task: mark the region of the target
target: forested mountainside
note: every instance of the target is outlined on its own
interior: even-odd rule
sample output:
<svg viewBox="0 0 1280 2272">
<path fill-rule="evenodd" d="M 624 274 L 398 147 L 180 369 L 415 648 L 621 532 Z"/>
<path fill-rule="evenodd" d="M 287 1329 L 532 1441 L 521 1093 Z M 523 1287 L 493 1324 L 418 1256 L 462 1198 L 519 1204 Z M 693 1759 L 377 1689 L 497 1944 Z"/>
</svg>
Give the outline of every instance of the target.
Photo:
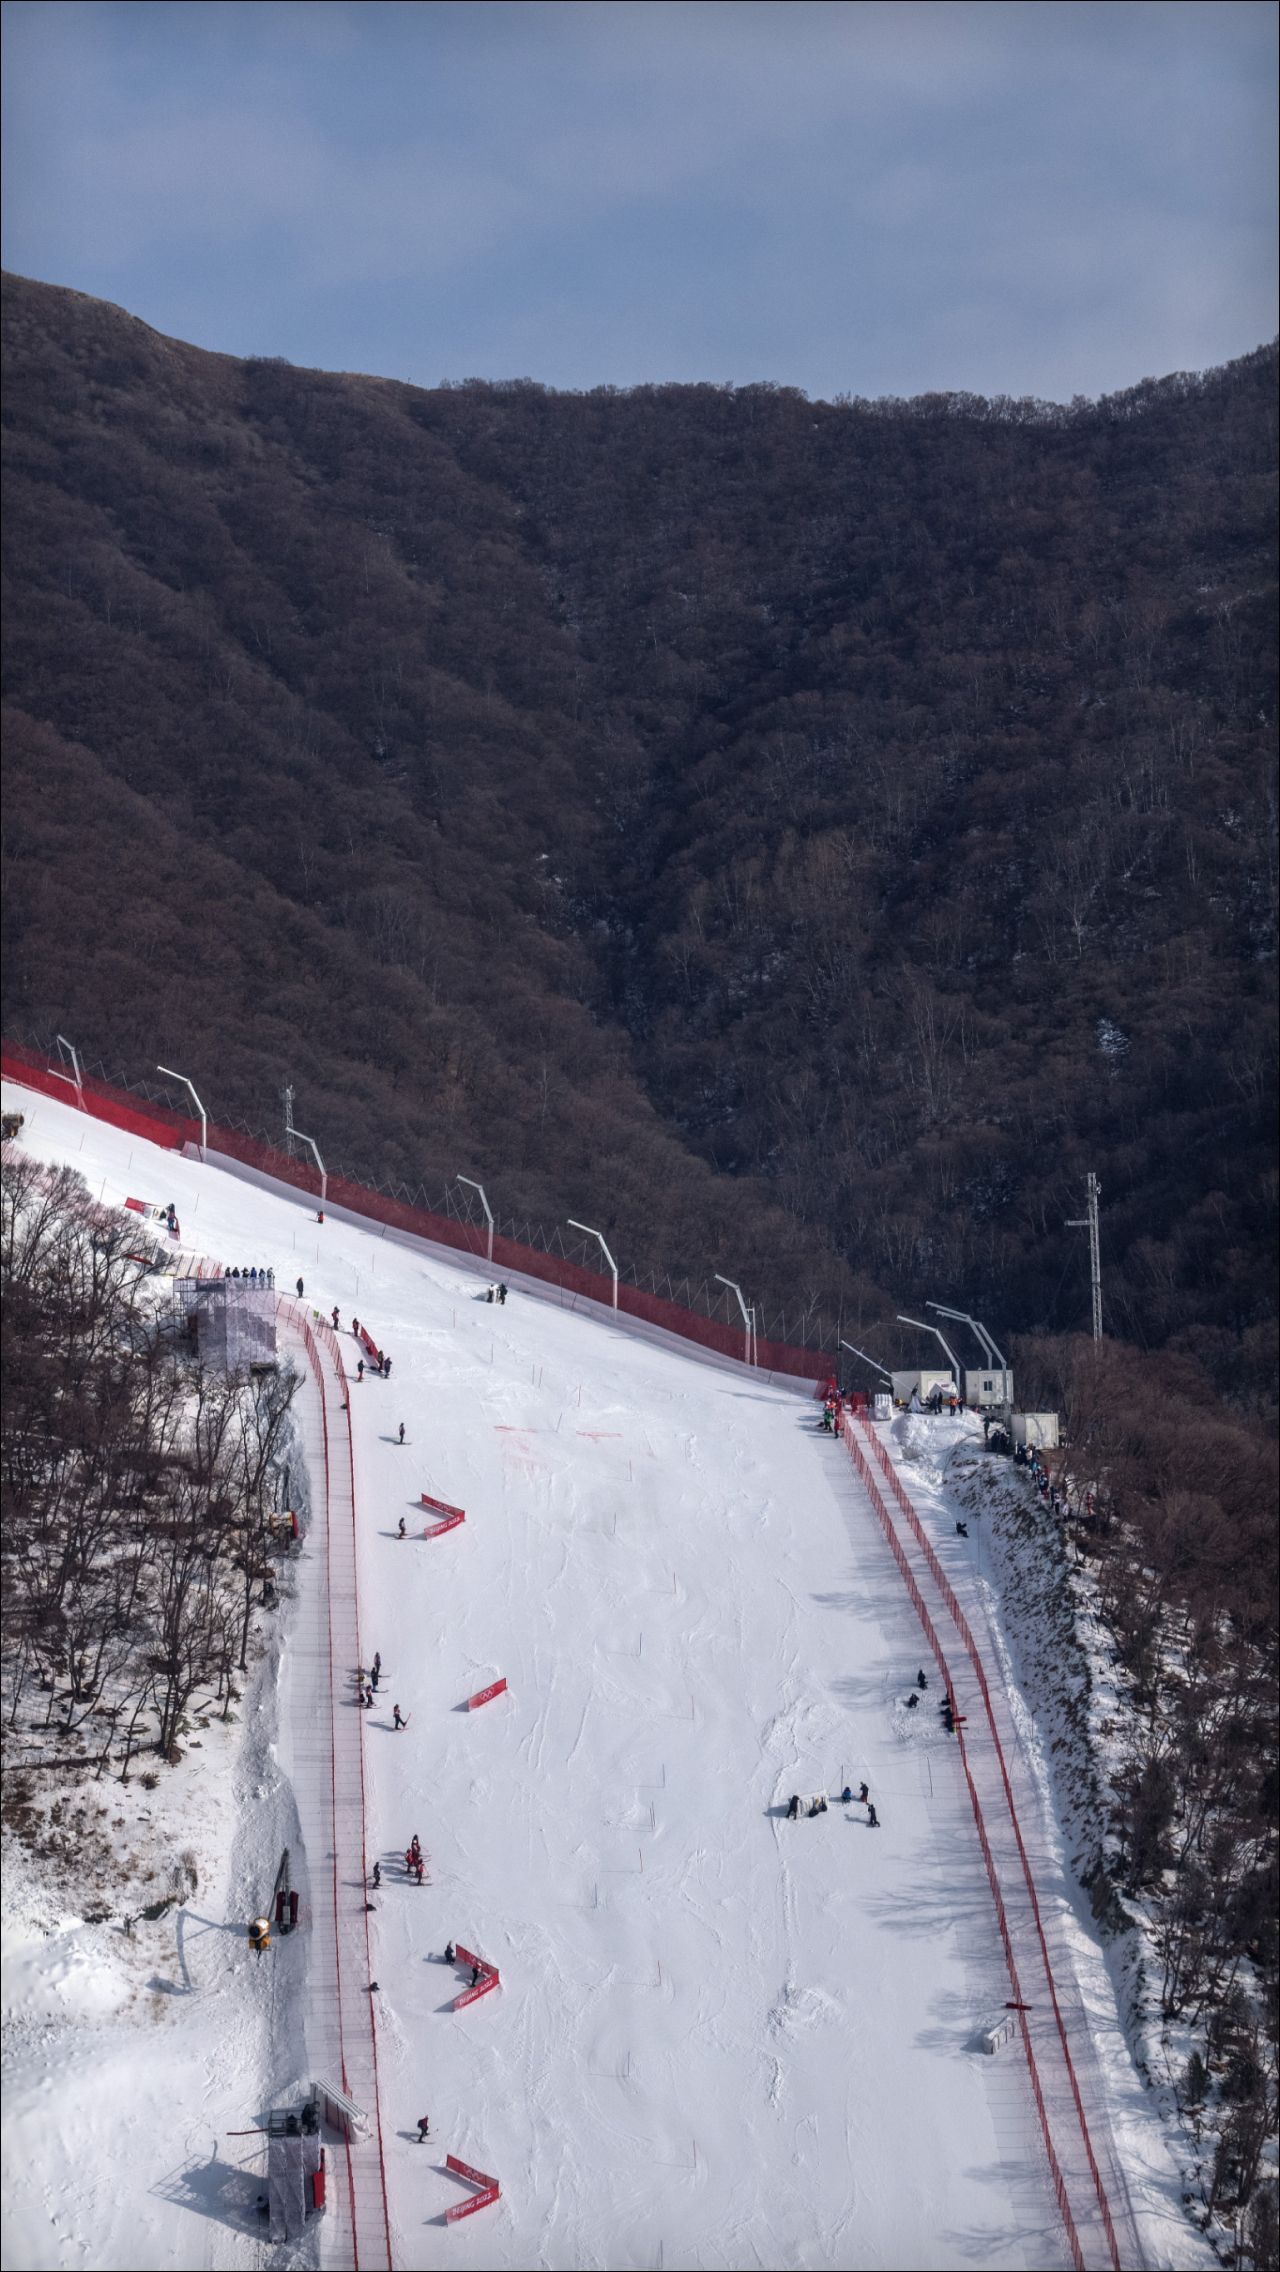
<svg viewBox="0 0 1280 2272">
<path fill-rule="evenodd" d="M 6 281 L 6 721 L 4 1030 L 69 1034 L 126 1073 L 178 1062 L 218 1112 L 274 1129 L 288 1071 L 299 1117 L 349 1169 L 442 1185 L 460 1168 L 483 1175 L 504 1215 L 598 1222 L 623 1260 L 747 1281 L 767 1306 L 842 1313 L 864 1330 L 933 1294 L 1015 1330 L 1068 1329 L 1087 1317 L 1087 1255 L 1075 1216 L 1089 1167 L 1102 1179 L 1108 1326 L 1126 1339 L 1194 1359 L 1245 1401 L 1274 1390 L 1275 350 L 1072 407 L 958 397 L 817 403 L 788 388 L 677 386 L 559 395 L 526 381 L 419 388 L 198 352 L 77 293 Z"/>
</svg>

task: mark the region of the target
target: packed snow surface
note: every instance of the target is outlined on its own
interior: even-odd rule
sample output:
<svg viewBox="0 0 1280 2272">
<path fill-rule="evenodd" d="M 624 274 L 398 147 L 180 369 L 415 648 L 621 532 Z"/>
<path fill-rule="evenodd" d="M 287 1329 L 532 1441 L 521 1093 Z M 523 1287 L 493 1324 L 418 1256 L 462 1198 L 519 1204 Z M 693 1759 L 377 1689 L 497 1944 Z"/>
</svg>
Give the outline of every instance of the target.
<svg viewBox="0 0 1280 2272">
<path fill-rule="evenodd" d="M 922 1655 L 915 1615 L 842 1447 L 818 1431 L 807 1395 L 518 1289 L 498 1308 L 473 1269 L 179 1157 L 16 1089 L 30 1150 L 81 1167 L 96 1197 L 176 1202 L 184 1243 L 228 1266 L 274 1266 L 277 1288 L 366 1323 L 394 1367 L 352 1387 L 363 1645 L 384 1668 L 375 1708 L 365 1713 L 368 1860 L 384 1870 L 372 1922 L 380 2017 L 381 2106 L 396 2262 L 408 2266 L 1061 2266 L 1066 2256 L 1018 2047 L 984 2057 L 977 2042 L 1008 1994 L 995 1917 L 956 1754 L 931 1709 L 903 1712 Z M 255 1970 L 241 1938 L 258 1888 L 244 1855 L 272 1869 L 287 1811 L 270 1774 L 243 1771 L 223 1882 L 200 1903 L 209 1936 L 168 1957 L 177 1993 L 124 2002 L 108 1929 L 48 1918 L 12 1928 L 7 2263 L 37 2266 L 234 2264 L 268 2260 L 240 2222 L 220 2218 L 214 2177 L 283 2075 L 306 2077 L 304 1932 Z M 462 2190 L 443 2168 L 446 2150 L 500 2178 L 501 2202 L 451 2230 L 441 2220 Z M 451 1937 L 499 1967 L 502 1985 L 462 2013 L 450 2008 L 465 1979 L 442 1961 Z M 426 1540 L 421 1492 L 466 1508 L 462 1527 Z M 784 1819 L 795 1792 L 830 1797 L 820 1818 Z M 402 1869 L 414 1832 L 428 1857 L 421 1888 Z M 880 1820 L 837 1796 L 866 1780 Z M 508 1692 L 470 1713 L 465 1699 L 503 1676 Z M 274 1691 L 248 1726 L 273 1738 Z M 265 1748 L 288 1766 L 289 1727 Z"/>
</svg>

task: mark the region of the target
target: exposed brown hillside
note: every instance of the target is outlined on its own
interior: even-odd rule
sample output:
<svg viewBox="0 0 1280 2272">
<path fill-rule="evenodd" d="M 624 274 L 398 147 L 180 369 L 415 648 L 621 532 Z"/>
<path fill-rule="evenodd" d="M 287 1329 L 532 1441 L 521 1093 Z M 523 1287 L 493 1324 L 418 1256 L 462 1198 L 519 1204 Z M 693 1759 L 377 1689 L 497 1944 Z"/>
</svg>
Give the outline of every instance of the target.
<svg viewBox="0 0 1280 2272">
<path fill-rule="evenodd" d="M 7 282 L 5 1028 L 64 1030 L 124 1071 L 180 1061 L 221 1112 L 276 1126 L 282 1062 L 296 1081 L 299 1115 L 350 1167 L 441 1184 L 459 1168 L 484 1175 L 507 1216 L 598 1221 L 627 1258 L 734 1275 L 791 1315 L 809 1299 L 862 1321 L 935 1293 L 1015 1328 L 1070 1325 L 1082 1316 L 1083 1242 L 1061 1228 L 1092 1165 L 1104 1183 L 1109 1323 L 1128 1338 L 1195 1352 L 1224 1387 L 1265 1389 L 1273 1303 L 1274 663 L 1274 353 L 1069 411 L 938 397 L 911 404 L 811 404 L 788 390 L 679 387 L 560 396 L 525 383 L 430 391 L 200 353 L 78 294 Z"/>
</svg>

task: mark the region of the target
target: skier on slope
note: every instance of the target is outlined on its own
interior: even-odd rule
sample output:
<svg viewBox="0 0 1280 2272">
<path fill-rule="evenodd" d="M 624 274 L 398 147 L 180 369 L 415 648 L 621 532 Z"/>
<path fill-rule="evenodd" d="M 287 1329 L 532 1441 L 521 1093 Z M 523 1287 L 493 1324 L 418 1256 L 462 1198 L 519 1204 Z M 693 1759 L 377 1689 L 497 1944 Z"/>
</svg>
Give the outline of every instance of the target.
<svg viewBox="0 0 1280 2272">
<path fill-rule="evenodd" d="M 874 1803 L 868 1802 L 868 1827 L 879 1827 L 879 1818 Z"/>
<path fill-rule="evenodd" d="M 927 1689 L 928 1685 L 928 1680 L 925 1672 L 922 1668 L 918 1670 L 916 1678 L 916 1685 L 921 1690 Z"/>
<path fill-rule="evenodd" d="M 372 1874 L 372 1884 L 375 1889 L 380 1888 L 381 1878 L 381 1866 L 379 1861 L 374 1862 Z"/>
<path fill-rule="evenodd" d="M 865 1780 L 860 1783 L 858 1795 L 858 1802 L 864 1804 L 868 1803 L 869 1791 L 869 1787 Z"/>
<path fill-rule="evenodd" d="M 407 1535 L 406 1519 L 402 1516 L 399 1520 L 397 1536 L 402 1539 Z"/>
<path fill-rule="evenodd" d="M 402 1446 L 405 1441 L 405 1423 L 402 1421 L 399 1425 L 398 1440 Z"/>
<path fill-rule="evenodd" d="M 799 1794 L 793 1794 L 788 1807 L 786 1819 L 794 1820 L 799 1818 L 800 1808 L 800 1799 Z"/>
<path fill-rule="evenodd" d="M 400 1708 L 397 1703 L 393 1708 L 393 1727 L 398 1731 L 407 1726 L 408 1720 L 401 1712 Z"/>
<path fill-rule="evenodd" d="M 301 1276 L 296 1280 L 296 1288 L 297 1296 L 301 1299 L 304 1294 L 304 1282 Z"/>
<path fill-rule="evenodd" d="M 429 2137 L 429 2116 L 418 2117 L 418 2142 L 427 2142 Z"/>
</svg>

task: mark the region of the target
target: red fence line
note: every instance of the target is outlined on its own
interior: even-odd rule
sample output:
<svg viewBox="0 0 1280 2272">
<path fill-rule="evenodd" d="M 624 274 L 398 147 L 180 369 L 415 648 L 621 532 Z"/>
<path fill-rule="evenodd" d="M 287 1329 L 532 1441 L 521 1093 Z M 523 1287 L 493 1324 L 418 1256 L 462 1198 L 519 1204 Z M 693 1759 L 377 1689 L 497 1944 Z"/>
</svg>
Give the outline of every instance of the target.
<svg viewBox="0 0 1280 2272">
<path fill-rule="evenodd" d="M 884 1447 L 864 1414 L 854 1416 L 863 1436 L 869 1442 L 903 1512 L 956 1627 L 978 1683 L 995 1752 L 1030 1905 L 1056 2025 L 1087 2159 L 1115 2268 L 1120 2272 L 1120 2257 L 1114 2223 L 1092 2143 L 1052 1969 L 1038 1898 L 1013 1794 L 1002 1741 L 995 1720 L 987 1678 L 968 1620 L 937 1558 L 916 1511 Z"/>
<path fill-rule="evenodd" d="M 353 1569 L 356 1548 L 354 1451 L 349 1412 L 349 1390 L 340 1345 L 330 1326 L 315 1313 L 311 1318 L 294 1302 L 281 1294 L 276 1297 L 277 1316 L 285 1317 L 299 1332 L 320 1392 L 325 1495 L 329 1512 L 326 1528 L 329 1558 L 326 1592 L 332 1602 L 332 1472 L 326 1378 L 319 1350 L 323 1347 L 333 1366 L 346 1425 L 351 1507 Z M 337 1765 L 339 1682 L 335 1656 L 332 1611 L 330 1607 L 328 1625 L 331 1736 L 330 1749 L 331 1802 L 334 1828 L 332 1882 L 337 2005 L 343 2092 L 350 2097 L 351 2084 L 347 2066 L 339 1896 Z M 370 2112 L 377 2149 L 387 2266 L 393 2263 L 378 2077 L 378 2050 L 376 2013 L 371 1999 L 366 2007 L 372 2047 L 374 2104 Z M 361 1805 L 359 1871 L 361 1886 L 367 1882 L 366 1809 L 363 1727 L 357 1729 Z M 346 2145 L 354 2261 L 359 2272 L 358 2221 L 355 2206 L 355 2179 L 349 2136 Z M 368 1978 L 374 1976 L 367 1907 L 363 1917 Z M 357 1587 L 353 1604 L 358 1663 L 364 1663 L 359 1651 L 359 1600 Z"/>
<path fill-rule="evenodd" d="M 327 1205 L 480 1258 L 488 1242 L 485 1229 L 384 1195 L 339 1174 L 328 1176 Z M 169 1108 L 150 1104 L 143 1110 L 104 1080 L 85 1075 L 81 1092 L 84 1109 L 97 1118 L 174 1151 L 198 1140 L 200 1124 Z M 743 1329 L 703 1317 L 670 1299 L 618 1282 L 616 1309 L 745 1364 Z M 517 1272 L 612 1307 L 614 1287 L 601 1273 L 498 1234 L 492 1244 L 493 1271 Z M 251 1167 L 318 1200 L 314 1169 L 256 1138 L 209 1124 L 208 1150 Z M 67 1103 L 74 1086 L 51 1071 L 38 1052 L 7 1041 L 0 1048 L 0 1070 L 5 1077 Z M 831 1357 L 781 1342 L 757 1340 L 756 1368 L 808 1380 L 831 1369 Z"/>
<path fill-rule="evenodd" d="M 998 1874 L 986 1830 L 980 1800 L 969 1764 L 962 1725 L 955 1728 L 979 1841 L 993 1897 L 1014 2002 L 1016 2006 L 1032 2089 L 1054 2188 L 1076 2272 L 1086 2272 L 1085 2260 L 1053 2139 L 1024 2006 L 1024 1998 Z M 863 1449 L 841 1414 L 840 1430 L 852 1461 L 864 1485 L 913 1604 L 949 1696 L 955 1693 L 943 1646 Z"/>
</svg>

